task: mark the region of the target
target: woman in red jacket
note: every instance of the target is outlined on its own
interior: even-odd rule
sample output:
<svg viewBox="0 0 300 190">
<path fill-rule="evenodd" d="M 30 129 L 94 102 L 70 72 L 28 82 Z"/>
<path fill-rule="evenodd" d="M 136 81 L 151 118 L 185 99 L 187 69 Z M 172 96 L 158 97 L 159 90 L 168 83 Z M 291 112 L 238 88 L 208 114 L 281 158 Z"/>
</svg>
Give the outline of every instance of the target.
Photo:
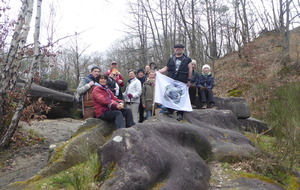
<svg viewBox="0 0 300 190">
<path fill-rule="evenodd" d="M 128 108 L 124 108 L 124 103 L 123 101 L 116 98 L 111 90 L 107 87 L 108 77 L 109 76 L 101 74 L 99 77 L 99 84 L 101 85 L 96 85 L 92 92 L 94 101 L 94 105 L 95 109 L 96 117 L 107 121 L 114 121 L 117 129 L 126 127 L 127 128 L 132 126 L 136 124 L 133 121 L 132 114 L 131 110 Z M 125 123 L 123 117 L 123 115 L 125 118 Z"/>
</svg>

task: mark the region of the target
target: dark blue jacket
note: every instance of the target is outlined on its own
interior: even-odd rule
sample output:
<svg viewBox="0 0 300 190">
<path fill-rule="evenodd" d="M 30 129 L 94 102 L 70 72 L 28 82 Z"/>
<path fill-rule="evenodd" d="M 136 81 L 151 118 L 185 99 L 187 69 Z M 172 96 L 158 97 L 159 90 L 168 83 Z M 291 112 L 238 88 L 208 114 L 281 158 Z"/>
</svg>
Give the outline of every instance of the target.
<svg viewBox="0 0 300 190">
<path fill-rule="evenodd" d="M 175 55 L 170 58 L 167 64 L 168 70 L 168 77 L 172 78 L 172 79 L 180 81 L 184 83 L 187 83 L 189 70 L 188 65 L 190 62 L 191 64 L 191 60 L 187 55 L 183 54 L 182 56 L 183 56 L 181 60 L 182 60 L 181 64 L 180 65 L 177 74 L 176 71 L 175 63 L 176 59 Z"/>
<path fill-rule="evenodd" d="M 214 77 L 211 75 L 206 76 L 202 75 L 199 76 L 199 77 L 197 86 L 200 87 L 207 87 L 209 89 L 213 89 L 214 87 Z"/>
</svg>

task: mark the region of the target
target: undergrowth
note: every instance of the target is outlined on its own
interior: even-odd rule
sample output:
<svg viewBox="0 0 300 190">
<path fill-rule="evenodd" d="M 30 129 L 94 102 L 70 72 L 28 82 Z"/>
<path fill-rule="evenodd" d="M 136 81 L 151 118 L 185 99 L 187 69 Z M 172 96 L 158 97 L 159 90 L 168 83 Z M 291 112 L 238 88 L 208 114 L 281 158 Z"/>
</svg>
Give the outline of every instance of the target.
<svg viewBox="0 0 300 190">
<path fill-rule="evenodd" d="M 261 134 L 246 134 L 251 141 L 261 150 L 260 154 L 253 156 L 253 159 L 244 162 L 244 168 L 250 172 L 259 175 L 261 175 L 275 181 L 283 186 L 286 190 L 298 190 L 300 186 L 298 179 L 294 176 L 299 176 L 300 168 L 300 90 L 300 84 L 291 83 L 274 90 L 272 98 L 270 98 L 267 110 L 266 119 L 269 126 L 274 133 L 274 136 L 268 136 Z"/>
<path fill-rule="evenodd" d="M 48 178 L 43 179 L 34 183 L 34 184 L 28 186 L 28 189 L 42 189 L 53 190 L 62 189 L 71 190 L 94 189 L 98 189 L 99 184 L 95 179 L 95 175 L 97 174 L 99 167 L 99 163 L 97 154 L 96 153 L 91 155 L 89 160 L 87 162 L 74 166 L 71 168 L 67 170 L 60 172 L 60 173 Z"/>
</svg>

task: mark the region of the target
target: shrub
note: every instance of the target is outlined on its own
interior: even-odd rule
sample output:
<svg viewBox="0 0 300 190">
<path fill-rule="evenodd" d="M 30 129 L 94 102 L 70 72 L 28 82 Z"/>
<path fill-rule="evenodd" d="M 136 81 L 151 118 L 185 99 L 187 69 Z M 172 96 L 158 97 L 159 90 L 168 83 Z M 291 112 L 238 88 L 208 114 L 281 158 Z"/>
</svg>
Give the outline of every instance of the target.
<svg viewBox="0 0 300 190">
<path fill-rule="evenodd" d="M 275 90 L 274 95 L 269 102 L 269 107 L 267 115 L 268 122 L 270 126 L 274 129 L 275 135 L 275 141 L 274 145 L 278 153 L 276 156 L 277 162 L 285 169 L 287 173 L 299 168 L 300 144 L 300 84 L 291 83 Z"/>
</svg>

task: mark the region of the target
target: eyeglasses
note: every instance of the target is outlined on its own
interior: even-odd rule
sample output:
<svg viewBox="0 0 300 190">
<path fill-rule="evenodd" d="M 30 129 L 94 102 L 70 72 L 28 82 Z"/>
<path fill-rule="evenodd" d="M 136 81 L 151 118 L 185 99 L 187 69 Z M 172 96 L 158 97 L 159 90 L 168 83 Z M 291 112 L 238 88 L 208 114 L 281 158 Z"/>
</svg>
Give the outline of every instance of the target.
<svg viewBox="0 0 300 190">
<path fill-rule="evenodd" d="M 118 74 L 113 74 L 113 76 L 118 76 Z"/>
</svg>

